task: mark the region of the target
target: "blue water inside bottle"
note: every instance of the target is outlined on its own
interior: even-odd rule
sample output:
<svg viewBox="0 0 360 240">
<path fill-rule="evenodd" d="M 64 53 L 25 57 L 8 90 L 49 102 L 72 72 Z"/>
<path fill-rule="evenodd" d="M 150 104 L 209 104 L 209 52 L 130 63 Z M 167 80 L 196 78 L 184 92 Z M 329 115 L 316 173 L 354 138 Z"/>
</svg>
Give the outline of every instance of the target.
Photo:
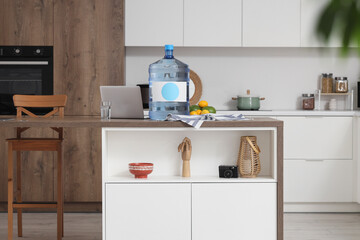
<svg viewBox="0 0 360 240">
<path fill-rule="evenodd" d="M 189 69 L 188 65 L 174 58 L 173 53 L 173 45 L 165 45 L 165 54 L 164 58 L 157 61 L 149 66 L 149 117 L 153 120 L 165 120 L 168 114 L 170 113 L 174 114 L 189 115 Z"/>
</svg>

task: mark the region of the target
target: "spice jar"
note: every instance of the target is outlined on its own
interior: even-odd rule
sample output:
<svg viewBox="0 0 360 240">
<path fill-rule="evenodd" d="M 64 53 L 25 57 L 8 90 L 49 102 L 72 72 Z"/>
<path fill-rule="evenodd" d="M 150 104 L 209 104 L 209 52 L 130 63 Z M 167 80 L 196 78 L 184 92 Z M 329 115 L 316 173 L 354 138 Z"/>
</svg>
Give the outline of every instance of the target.
<svg viewBox="0 0 360 240">
<path fill-rule="evenodd" d="M 347 93 L 348 91 L 348 82 L 347 77 L 336 77 L 335 80 L 335 92 L 338 93 Z"/>
<path fill-rule="evenodd" d="M 314 94 L 302 94 L 302 103 L 303 103 L 302 105 L 304 110 L 313 110 L 315 106 L 315 99 Z"/>
<path fill-rule="evenodd" d="M 333 74 L 331 73 L 328 74 L 324 73 L 322 74 L 321 83 L 321 92 L 324 93 L 332 93 L 333 91 Z"/>
</svg>

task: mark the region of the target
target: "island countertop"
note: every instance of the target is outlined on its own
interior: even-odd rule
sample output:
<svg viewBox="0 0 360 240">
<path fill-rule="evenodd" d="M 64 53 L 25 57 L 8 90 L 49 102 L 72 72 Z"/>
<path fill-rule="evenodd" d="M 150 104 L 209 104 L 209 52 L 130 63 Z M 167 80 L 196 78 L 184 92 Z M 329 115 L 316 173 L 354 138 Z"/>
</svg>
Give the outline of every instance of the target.
<svg viewBox="0 0 360 240">
<path fill-rule="evenodd" d="M 44 118 L 36 118 L 24 117 L 21 119 L 16 119 L 16 116 L 2 116 L 0 119 L 0 127 L 54 127 L 77 128 L 85 127 L 86 128 L 118 127 L 120 128 L 124 127 L 155 128 L 177 128 L 192 127 L 182 122 L 176 121 L 155 121 L 148 119 L 121 119 L 101 120 L 99 116 L 66 116 L 63 118 L 56 117 Z M 282 127 L 284 122 L 271 118 L 257 117 L 253 117 L 246 120 L 234 121 L 205 121 L 202 126 L 202 128 L 207 127 L 277 127 Z"/>
</svg>

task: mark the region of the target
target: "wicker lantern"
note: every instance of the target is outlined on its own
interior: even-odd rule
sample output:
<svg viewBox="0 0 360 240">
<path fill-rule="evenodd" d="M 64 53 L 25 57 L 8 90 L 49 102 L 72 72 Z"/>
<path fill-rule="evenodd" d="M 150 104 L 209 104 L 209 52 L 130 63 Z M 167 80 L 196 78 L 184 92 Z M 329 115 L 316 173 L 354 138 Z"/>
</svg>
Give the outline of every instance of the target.
<svg viewBox="0 0 360 240">
<path fill-rule="evenodd" d="M 259 156 L 260 150 L 258 146 L 256 141 L 257 141 L 255 136 L 242 136 L 241 139 L 240 148 L 238 158 L 238 166 L 239 172 L 241 177 L 248 178 L 253 178 L 257 176 L 260 172 L 261 168 L 260 163 L 260 158 Z"/>
</svg>

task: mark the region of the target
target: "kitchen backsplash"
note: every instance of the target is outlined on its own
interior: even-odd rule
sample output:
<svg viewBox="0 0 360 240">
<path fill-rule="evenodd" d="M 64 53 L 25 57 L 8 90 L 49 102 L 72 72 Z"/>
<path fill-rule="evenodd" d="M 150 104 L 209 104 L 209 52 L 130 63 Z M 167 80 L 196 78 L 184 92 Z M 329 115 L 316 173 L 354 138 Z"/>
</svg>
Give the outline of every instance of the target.
<svg viewBox="0 0 360 240">
<path fill-rule="evenodd" d="M 282 110 L 290 110 L 301 109 L 300 99 L 302 93 L 311 93 L 320 88 L 320 74 L 331 72 L 336 76 L 347 76 L 349 80 L 349 89 L 354 89 L 355 96 L 354 101 L 355 107 L 357 96 L 355 91 L 360 72 L 360 58 L 355 50 L 347 59 L 339 56 L 338 49 L 331 48 L 212 48 L 174 47 L 174 57 L 185 62 L 198 74 L 202 81 L 203 87 L 203 94 L 202 98 L 206 100 L 218 109 L 225 110 L 236 110 L 236 102 L 230 99 L 235 96 L 246 94 L 246 89 L 251 89 L 253 95 L 267 98 L 261 104 L 261 109 Z M 126 47 L 126 85 L 133 86 L 140 83 L 148 83 L 148 66 L 163 56 L 163 47 Z"/>
</svg>

